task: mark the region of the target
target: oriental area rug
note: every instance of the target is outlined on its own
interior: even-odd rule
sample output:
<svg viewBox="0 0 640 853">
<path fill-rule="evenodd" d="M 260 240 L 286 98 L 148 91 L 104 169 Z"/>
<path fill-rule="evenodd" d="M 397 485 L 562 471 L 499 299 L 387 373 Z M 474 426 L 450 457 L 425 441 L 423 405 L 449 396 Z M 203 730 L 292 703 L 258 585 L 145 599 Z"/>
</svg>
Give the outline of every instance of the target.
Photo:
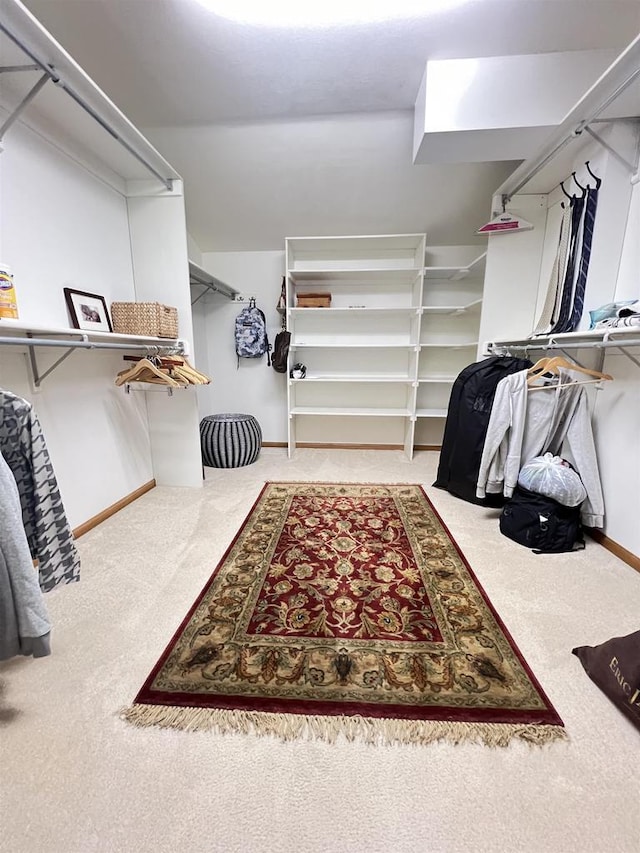
<svg viewBox="0 0 640 853">
<path fill-rule="evenodd" d="M 267 483 L 236 537 L 130 707 L 121 716 L 135 725 L 267 734 L 286 739 L 305 737 L 335 741 L 339 736 L 376 743 L 478 742 L 501 747 L 516 739 L 538 744 L 564 738 L 564 726 L 478 583 L 468 563 L 419 485 L 296 483 Z"/>
</svg>

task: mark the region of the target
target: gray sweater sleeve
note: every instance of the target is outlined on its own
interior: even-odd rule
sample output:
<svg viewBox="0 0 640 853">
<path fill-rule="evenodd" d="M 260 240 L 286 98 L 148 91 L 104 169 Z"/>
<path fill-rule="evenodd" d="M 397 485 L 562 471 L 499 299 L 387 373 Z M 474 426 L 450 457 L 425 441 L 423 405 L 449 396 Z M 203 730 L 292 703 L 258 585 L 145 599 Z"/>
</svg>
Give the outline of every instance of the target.
<svg viewBox="0 0 640 853">
<path fill-rule="evenodd" d="M 19 655 L 32 655 L 36 658 L 50 654 L 49 641 L 50 626 L 42 592 L 38 580 L 38 574 L 33 565 L 23 524 L 18 491 L 14 478 L 4 459 L 0 453 L 0 660 Z"/>
<path fill-rule="evenodd" d="M 604 504 L 596 453 L 588 405 L 588 398 L 583 388 L 581 392 L 576 407 L 565 437 L 565 441 L 574 465 L 580 476 L 587 492 L 587 496 L 581 507 L 581 520 L 586 526 L 602 528 L 604 521 Z"/>
<path fill-rule="evenodd" d="M 526 414 L 527 370 L 509 375 L 499 382 L 496 389 L 483 449 L 477 482 L 476 497 L 483 498 L 488 493 L 503 493 L 510 498 L 517 479 L 520 463 L 520 455 Z"/>
</svg>

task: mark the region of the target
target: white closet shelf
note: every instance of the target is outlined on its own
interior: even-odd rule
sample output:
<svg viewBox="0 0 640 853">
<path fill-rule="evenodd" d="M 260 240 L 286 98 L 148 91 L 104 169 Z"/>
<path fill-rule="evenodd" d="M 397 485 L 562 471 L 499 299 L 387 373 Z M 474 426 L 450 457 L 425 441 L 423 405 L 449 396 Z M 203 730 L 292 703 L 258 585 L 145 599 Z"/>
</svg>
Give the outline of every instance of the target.
<svg viewBox="0 0 640 853">
<path fill-rule="evenodd" d="M 359 307 L 299 307 L 289 309 L 291 315 L 296 316 L 311 316 L 315 315 L 326 316 L 329 314 L 333 316 L 339 315 L 342 316 L 346 315 L 379 316 L 395 315 L 406 316 L 417 316 L 420 309 L 417 307 Z"/>
<path fill-rule="evenodd" d="M 640 368 L 640 360 L 626 350 L 640 347 L 640 328 L 625 327 L 616 329 L 589 330 L 581 332 L 560 333 L 552 336 L 543 336 L 529 339 L 506 340 L 486 342 L 483 347 L 483 355 L 495 354 L 502 355 L 514 351 L 527 353 L 532 352 L 538 352 L 595 349 L 599 354 L 597 370 L 601 370 L 605 356 L 605 349 L 616 349 Z"/>
<path fill-rule="evenodd" d="M 452 384 L 457 377 L 452 375 L 444 377 L 442 376 L 428 376 L 418 377 L 418 382 L 426 384 Z"/>
<path fill-rule="evenodd" d="M 416 411 L 416 418 L 446 418 L 447 414 L 447 409 L 431 408 L 417 408 Z"/>
<path fill-rule="evenodd" d="M 340 382 L 345 383 L 384 383 L 407 384 L 413 384 L 414 380 L 407 376 L 392 376 L 388 374 L 368 375 L 361 374 L 319 375 L 308 374 L 304 379 L 290 379 L 291 383 L 323 382 L 330 383 Z"/>
<path fill-rule="evenodd" d="M 424 266 L 424 273 L 425 279 L 432 280 L 441 280 L 458 281 L 466 278 L 470 276 L 480 275 L 487 255 L 486 251 L 481 254 L 469 264 L 465 266 Z"/>
<path fill-rule="evenodd" d="M 451 342 L 435 343 L 423 343 L 420 345 L 421 349 L 464 349 L 478 346 L 478 341 L 467 342 L 455 343 Z"/>
<path fill-rule="evenodd" d="M 226 297 L 233 300 L 240 292 L 215 277 L 193 262 L 189 260 L 189 278 L 191 286 L 203 286 L 205 289 L 193 300 L 192 305 L 205 295 L 209 293 L 217 292 Z"/>
<path fill-rule="evenodd" d="M 640 328 L 625 327 L 610 329 L 601 329 L 562 333 L 545 336 L 538 336 L 531 338 L 508 339 L 491 341 L 484 344 L 484 349 L 486 353 L 509 349 L 530 350 L 538 350 L 570 348 L 601 348 L 609 346 L 624 347 L 636 346 L 640 345 Z"/>
<path fill-rule="evenodd" d="M 357 348 L 362 349 L 379 349 L 390 348 L 407 350 L 410 349 L 415 350 L 418 345 L 409 343 L 402 344 L 398 343 L 383 343 L 385 342 L 376 343 L 369 340 L 366 342 L 336 342 L 336 340 L 324 342 L 302 342 L 292 341 L 290 347 L 295 349 L 302 348 L 322 348 L 345 349 Z"/>
<path fill-rule="evenodd" d="M 357 407 L 337 407 L 315 406 L 297 406 L 290 409 L 290 415 L 315 415 L 338 416 L 371 416 L 394 417 L 408 417 L 412 414 L 410 410 L 406 408 L 379 408 Z"/>
<path fill-rule="evenodd" d="M 28 353 L 34 386 L 39 387 L 44 379 L 53 372 L 75 349 L 114 349 L 132 351 L 142 351 L 147 354 L 170 351 L 176 353 L 185 353 L 185 344 L 181 340 L 120 334 L 108 332 L 89 332 L 82 330 L 60 327 L 52 327 L 39 324 L 29 324 L 19 320 L 0 319 L 0 345 L 12 345 L 25 347 Z M 49 368 L 40 374 L 35 349 L 40 347 L 51 347 L 62 348 L 66 350 Z"/>
<path fill-rule="evenodd" d="M 0 340 L 6 336 L 48 338 L 54 341 L 66 342 L 71 346 L 83 341 L 104 344 L 126 344 L 164 347 L 169 348 L 182 347 L 182 342 L 177 339 L 123 334 L 110 332 L 90 331 L 66 327 L 55 327 L 41 324 L 2 318 L 0 322 Z M 12 343 L 5 339 L 2 343 Z"/>
<path fill-rule="evenodd" d="M 411 285 L 423 269 L 419 267 L 410 268 L 406 267 L 390 268 L 385 269 L 366 267 L 359 268 L 348 268 L 344 269 L 330 268 L 312 269 L 314 268 L 289 270 L 289 278 L 293 283 L 300 284 L 317 281 L 330 282 L 334 284 L 348 284 L 360 281 L 373 282 L 404 282 Z"/>
<path fill-rule="evenodd" d="M 467 313 L 479 309 L 483 302 L 482 297 L 463 305 L 449 306 L 432 306 L 428 305 L 422 306 L 421 310 L 423 314 L 436 314 L 453 315 Z"/>
</svg>

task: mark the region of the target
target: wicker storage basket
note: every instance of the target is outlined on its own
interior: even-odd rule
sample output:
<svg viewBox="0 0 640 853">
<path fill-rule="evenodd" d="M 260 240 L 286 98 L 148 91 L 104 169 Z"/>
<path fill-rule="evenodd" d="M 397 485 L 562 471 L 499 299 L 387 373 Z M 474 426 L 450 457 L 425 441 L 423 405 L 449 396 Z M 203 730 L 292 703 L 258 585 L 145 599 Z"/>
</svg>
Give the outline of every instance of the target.
<svg viewBox="0 0 640 853">
<path fill-rule="evenodd" d="M 170 338 L 178 338 L 178 324 L 177 309 L 156 302 L 113 302 L 111 306 L 112 324 L 114 333 Z"/>
</svg>

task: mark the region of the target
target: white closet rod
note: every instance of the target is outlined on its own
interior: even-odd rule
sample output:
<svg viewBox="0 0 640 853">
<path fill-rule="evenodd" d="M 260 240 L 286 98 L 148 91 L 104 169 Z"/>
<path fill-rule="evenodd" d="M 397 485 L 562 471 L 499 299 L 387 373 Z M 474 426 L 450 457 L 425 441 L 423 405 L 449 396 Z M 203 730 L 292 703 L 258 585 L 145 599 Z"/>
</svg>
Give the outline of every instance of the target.
<svg viewBox="0 0 640 853">
<path fill-rule="evenodd" d="M 558 349 L 560 350 L 569 349 L 600 349 L 613 347 L 618 348 L 640 346 L 640 338 L 635 339 L 613 340 L 606 340 L 595 342 L 583 341 L 574 341 L 550 342 L 546 344 L 520 343 L 495 343 L 491 342 L 487 344 L 487 352 L 499 354 L 503 352 L 513 350 L 529 352 L 530 351 L 542 351 Z"/>
<path fill-rule="evenodd" d="M 190 285 L 200 285 L 206 288 L 197 298 L 193 300 L 192 305 L 209 292 L 217 292 L 233 301 L 240 293 L 230 286 L 216 278 L 193 262 L 189 260 L 189 271 Z"/>
<path fill-rule="evenodd" d="M 28 355 L 35 387 L 39 387 L 44 379 L 50 374 L 77 349 L 103 349 L 143 351 L 148 354 L 159 354 L 163 352 L 168 352 L 180 354 L 184 353 L 184 342 L 180 340 L 166 346 L 161 345 L 96 342 L 85 340 L 54 339 L 27 337 L 0 337 L 0 345 L 20 345 L 28 347 Z M 40 373 L 36 359 L 35 346 L 66 348 L 66 350 L 46 371 Z"/>
<path fill-rule="evenodd" d="M 565 117 L 538 156 L 524 162 L 498 189 L 495 193 L 505 204 L 539 173 L 564 147 L 583 133 L 640 75 L 640 34 L 604 73 Z"/>
<path fill-rule="evenodd" d="M 42 70 L 55 84 L 61 88 L 88 114 L 124 148 L 162 183 L 171 192 L 174 178 L 165 176 L 141 154 L 136 150 L 135 146 L 124 139 L 120 131 L 115 130 L 112 124 L 100 114 L 99 109 L 90 105 L 87 99 L 80 94 L 73 85 L 63 78 L 61 71 L 51 59 L 59 55 L 61 64 L 68 64 L 72 68 L 79 68 L 21 4 L 13 4 L 12 16 L 19 16 L 18 24 L 13 17 L 15 27 L 31 27 L 34 31 L 26 30 L 32 43 L 36 40 L 36 45 L 46 39 L 48 56 L 39 54 L 36 48 L 30 46 L 4 22 L 0 22 L 0 30 Z M 122 119 L 124 126 L 132 129 L 142 142 L 147 142 L 97 87 L 86 78 L 84 82 L 91 85 L 92 93 Z M 158 154 L 158 162 L 165 163 L 164 159 Z M 18 108 L 18 113 L 27 104 L 23 103 Z M 31 92 L 29 99 L 37 92 Z M 15 114 L 11 118 L 12 123 Z"/>
<path fill-rule="evenodd" d="M 19 345 L 32 347 L 37 346 L 74 348 L 93 349 L 111 349 L 142 350 L 156 354 L 163 350 L 179 353 L 183 352 L 183 341 L 169 342 L 166 346 L 159 344 L 135 344 L 100 342 L 66 340 L 26 337 L 0 337 L 0 345 Z"/>
<path fill-rule="evenodd" d="M 557 342 L 551 342 L 545 344 L 507 343 L 488 343 L 485 348 L 489 354 L 502 355 L 509 354 L 513 351 L 524 352 L 525 356 L 531 351 L 547 351 L 558 350 L 562 352 L 571 349 L 596 349 L 599 353 L 599 362 L 598 371 L 602 368 L 605 356 L 604 349 L 614 348 L 640 368 L 640 360 L 626 350 L 627 348 L 640 346 L 640 338 L 630 338 L 624 340 L 606 339 L 600 342 L 571 342 L 567 341 Z M 573 356 L 573 360 L 578 364 L 577 359 Z"/>
</svg>

